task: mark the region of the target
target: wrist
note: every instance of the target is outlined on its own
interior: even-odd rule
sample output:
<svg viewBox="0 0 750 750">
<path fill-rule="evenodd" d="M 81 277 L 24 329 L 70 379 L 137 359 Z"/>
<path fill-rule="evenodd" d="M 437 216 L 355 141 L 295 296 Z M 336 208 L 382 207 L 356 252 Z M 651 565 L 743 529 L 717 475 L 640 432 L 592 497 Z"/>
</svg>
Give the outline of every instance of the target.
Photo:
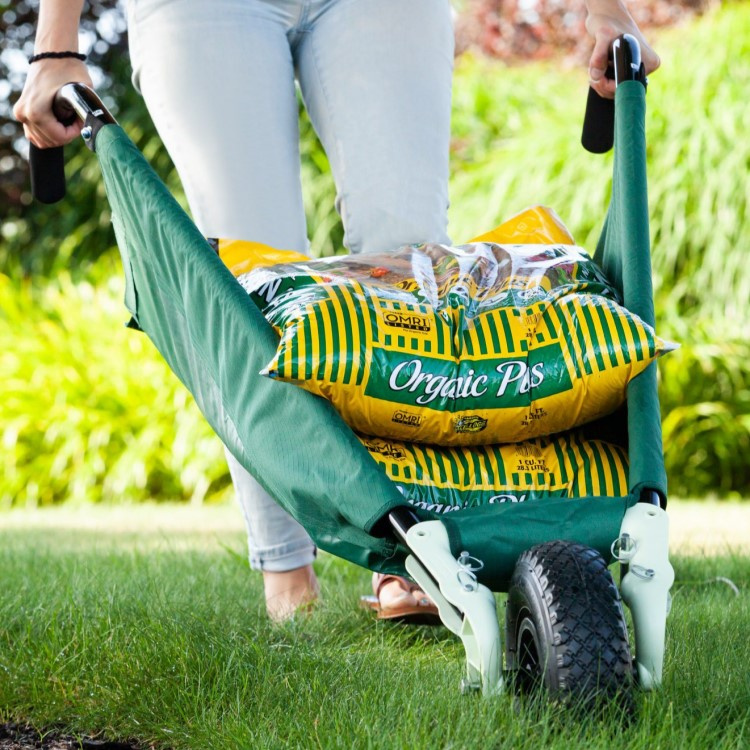
<svg viewBox="0 0 750 750">
<path fill-rule="evenodd" d="M 61 33 L 57 29 L 46 34 L 38 32 L 34 43 L 34 55 L 51 52 L 62 51 L 72 51 L 77 53 L 79 50 L 79 43 L 77 30 L 77 26 L 72 32 Z"/>
<path fill-rule="evenodd" d="M 40 0 L 37 28 L 34 49 L 34 54 L 53 51 L 69 50 L 77 52 L 79 48 L 79 24 L 84 0 Z"/>
</svg>

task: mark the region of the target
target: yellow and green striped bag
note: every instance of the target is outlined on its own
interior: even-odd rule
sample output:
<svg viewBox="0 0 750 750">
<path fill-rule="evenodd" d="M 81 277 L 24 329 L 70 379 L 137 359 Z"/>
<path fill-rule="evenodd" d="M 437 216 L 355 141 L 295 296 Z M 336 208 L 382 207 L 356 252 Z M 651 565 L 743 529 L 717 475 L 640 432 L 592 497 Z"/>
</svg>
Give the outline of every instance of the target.
<svg viewBox="0 0 750 750">
<path fill-rule="evenodd" d="M 216 250 L 282 337 L 276 355 L 263 372 L 270 377 L 293 383 L 330 400 L 348 424 L 361 433 L 398 440 L 443 445 L 482 445 L 517 442 L 567 430 L 612 412 L 624 402 L 627 383 L 668 347 L 652 329 L 619 305 L 617 295 L 587 253 L 573 244 L 531 244 L 531 240 L 572 240 L 552 212 L 532 208 L 482 238 L 489 240 L 456 247 L 430 244 L 404 247 L 390 254 L 309 259 L 251 243 L 219 240 Z M 529 244 L 496 244 L 505 235 Z"/>
<path fill-rule="evenodd" d="M 412 505 L 437 513 L 448 513 L 466 508 L 498 503 L 516 503 L 552 497 L 623 496 L 628 493 L 628 464 L 626 452 L 618 446 L 598 440 L 587 440 L 575 431 L 551 437 L 504 445 L 449 448 L 405 443 L 364 436 L 358 436 L 374 459 Z"/>
</svg>

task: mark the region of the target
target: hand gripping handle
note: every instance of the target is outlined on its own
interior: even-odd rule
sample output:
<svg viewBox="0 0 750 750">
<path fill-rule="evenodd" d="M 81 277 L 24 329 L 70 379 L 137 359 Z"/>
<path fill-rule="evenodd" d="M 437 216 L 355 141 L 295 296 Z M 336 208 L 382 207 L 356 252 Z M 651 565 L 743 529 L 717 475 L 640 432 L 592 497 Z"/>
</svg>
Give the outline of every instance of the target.
<svg viewBox="0 0 750 750">
<path fill-rule="evenodd" d="M 56 118 L 65 125 L 71 125 L 78 117 L 85 125 L 82 135 L 90 148 L 94 149 L 95 135 L 102 126 L 108 124 L 115 124 L 115 120 L 94 92 L 84 84 L 70 83 L 63 86 L 55 95 L 52 108 Z M 44 149 L 31 144 L 29 158 L 32 194 L 39 201 L 46 204 L 56 203 L 64 197 L 66 192 L 66 184 L 64 170 L 64 150 L 62 146 Z"/>
<path fill-rule="evenodd" d="M 589 89 L 581 141 L 584 148 L 592 153 L 606 153 L 614 146 L 614 100 L 599 96 L 593 88 Z M 636 38 L 629 34 L 624 34 L 614 40 L 610 53 L 610 63 L 605 76 L 610 79 L 614 78 L 616 85 L 626 80 L 638 80 L 645 86 L 647 82 L 639 44 Z"/>
</svg>

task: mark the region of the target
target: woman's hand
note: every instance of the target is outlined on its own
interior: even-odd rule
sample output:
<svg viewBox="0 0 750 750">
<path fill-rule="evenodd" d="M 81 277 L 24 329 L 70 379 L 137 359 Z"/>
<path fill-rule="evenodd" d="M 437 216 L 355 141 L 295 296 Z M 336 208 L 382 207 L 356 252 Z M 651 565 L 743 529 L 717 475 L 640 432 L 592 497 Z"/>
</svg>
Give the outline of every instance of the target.
<svg viewBox="0 0 750 750">
<path fill-rule="evenodd" d="M 52 110 L 53 99 L 58 90 L 67 83 L 78 82 L 93 87 L 86 65 L 73 57 L 61 59 L 44 59 L 31 64 L 22 94 L 13 109 L 14 117 L 23 124 L 26 136 L 36 147 L 47 148 L 64 145 L 75 139 L 80 133 L 83 124 L 77 118 L 73 124 L 66 126 L 57 120 Z"/>
<path fill-rule="evenodd" d="M 587 0 L 588 15 L 586 21 L 586 28 L 594 39 L 594 48 L 589 63 L 589 77 L 591 87 L 602 97 L 613 99 L 615 90 L 615 82 L 605 77 L 608 61 L 609 50 L 613 41 L 622 34 L 627 33 L 633 35 L 639 42 L 643 61 L 647 76 L 661 65 L 659 57 L 645 40 L 632 17 L 620 0 Z"/>
</svg>

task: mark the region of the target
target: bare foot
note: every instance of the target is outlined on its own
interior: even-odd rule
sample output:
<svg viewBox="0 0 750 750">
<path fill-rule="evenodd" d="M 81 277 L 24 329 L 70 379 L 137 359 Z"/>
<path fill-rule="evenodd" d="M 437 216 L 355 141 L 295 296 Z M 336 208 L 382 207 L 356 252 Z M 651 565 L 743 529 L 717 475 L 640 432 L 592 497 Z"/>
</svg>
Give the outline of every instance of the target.
<svg viewBox="0 0 750 750">
<path fill-rule="evenodd" d="M 290 619 L 299 611 L 307 608 L 319 598 L 319 585 L 311 564 L 293 570 L 282 572 L 274 572 L 264 571 L 263 575 L 267 612 L 270 619 L 277 624 Z"/>
</svg>

